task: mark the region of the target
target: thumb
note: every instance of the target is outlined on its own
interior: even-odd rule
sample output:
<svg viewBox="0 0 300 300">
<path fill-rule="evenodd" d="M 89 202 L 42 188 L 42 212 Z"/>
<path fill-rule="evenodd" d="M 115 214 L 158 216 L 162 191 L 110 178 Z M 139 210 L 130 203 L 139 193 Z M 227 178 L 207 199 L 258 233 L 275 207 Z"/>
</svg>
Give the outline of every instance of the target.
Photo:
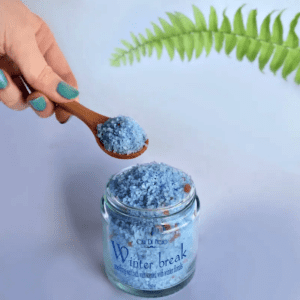
<svg viewBox="0 0 300 300">
<path fill-rule="evenodd" d="M 76 99 L 79 94 L 78 90 L 62 80 L 62 78 L 54 72 L 52 68 L 48 64 L 40 51 L 36 41 L 34 33 L 29 33 L 25 34 L 22 31 L 22 35 L 17 34 L 12 41 L 7 53 L 18 66 L 30 87 L 45 94 L 48 98 L 57 103 L 65 103 Z"/>
</svg>

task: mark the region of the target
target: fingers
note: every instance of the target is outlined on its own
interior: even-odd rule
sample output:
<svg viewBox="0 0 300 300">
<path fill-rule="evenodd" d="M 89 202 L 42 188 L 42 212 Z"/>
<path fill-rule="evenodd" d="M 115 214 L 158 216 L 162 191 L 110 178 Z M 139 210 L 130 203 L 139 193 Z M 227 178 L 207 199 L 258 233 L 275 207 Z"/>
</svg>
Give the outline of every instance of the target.
<svg viewBox="0 0 300 300">
<path fill-rule="evenodd" d="M 54 40 L 52 45 L 51 46 L 47 51 L 44 56 L 47 63 L 51 66 L 55 73 L 56 73 L 66 82 L 72 86 L 76 87 L 78 89 L 77 81 L 76 80 L 74 74 L 73 74 L 69 65 L 58 45 L 56 41 Z M 62 123 L 66 123 L 70 117 L 72 115 L 71 114 L 67 112 L 58 106 L 57 106 L 55 110 L 56 117 L 59 122 Z M 74 101 L 79 101 L 78 98 Z"/>
<path fill-rule="evenodd" d="M 47 97 L 40 93 L 33 93 L 30 95 L 20 77 L 13 78 L 4 70 L 0 70 L 0 98 L 5 105 L 10 108 L 14 110 L 20 111 L 25 109 L 30 106 L 35 112 L 39 117 L 46 118 L 50 116 L 54 113 L 54 105 Z"/>
<path fill-rule="evenodd" d="M 3 103 L 8 107 L 10 108 L 18 111 L 26 109 L 28 107 L 28 103 L 24 100 L 23 95 L 21 91 L 13 81 L 12 79 L 6 71 L 0 69 L 0 98 Z"/>
<path fill-rule="evenodd" d="M 60 76 L 56 74 L 46 61 L 39 49 L 34 34 L 30 32 L 26 33 L 22 32 L 23 35 L 16 33 L 12 43 L 7 49 L 7 53 L 18 66 L 26 80 L 33 89 L 41 92 L 48 98 L 57 103 L 65 103 L 76 99 L 79 93 L 77 89 L 66 83 Z"/>
<path fill-rule="evenodd" d="M 77 82 L 73 73 L 66 59 L 58 45 L 53 34 L 47 24 L 41 19 L 42 25 L 40 29 L 36 35 L 36 39 L 40 50 L 44 57 L 47 63 L 52 69 L 55 73 L 59 75 L 65 82 L 78 89 Z M 61 123 L 67 122 L 71 115 L 60 107 L 58 105 L 55 109 L 56 119 Z M 79 101 L 78 98 L 74 101 Z"/>
<path fill-rule="evenodd" d="M 36 91 L 32 93 L 27 97 L 27 100 L 31 105 L 33 109 L 39 117 L 46 118 L 50 116 L 54 113 L 55 107 L 54 103 L 49 100 L 45 95 L 39 92 Z"/>
</svg>

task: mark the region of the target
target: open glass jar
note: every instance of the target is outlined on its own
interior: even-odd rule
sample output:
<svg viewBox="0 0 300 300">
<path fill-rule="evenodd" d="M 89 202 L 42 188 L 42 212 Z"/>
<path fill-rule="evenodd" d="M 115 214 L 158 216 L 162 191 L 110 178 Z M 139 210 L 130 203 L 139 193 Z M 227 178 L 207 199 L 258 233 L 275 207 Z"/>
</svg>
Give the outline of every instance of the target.
<svg viewBox="0 0 300 300">
<path fill-rule="evenodd" d="M 194 276 L 198 245 L 199 219 L 200 202 L 193 183 L 185 191 L 186 196 L 174 205 L 154 208 L 137 208 L 126 205 L 113 195 L 110 186 L 110 181 L 133 167 L 129 167 L 112 176 L 106 187 L 105 193 L 101 201 L 101 210 L 103 218 L 103 244 L 105 268 L 109 280 L 117 287 L 129 293 L 144 297 L 159 297 L 171 294 L 183 288 Z"/>
</svg>

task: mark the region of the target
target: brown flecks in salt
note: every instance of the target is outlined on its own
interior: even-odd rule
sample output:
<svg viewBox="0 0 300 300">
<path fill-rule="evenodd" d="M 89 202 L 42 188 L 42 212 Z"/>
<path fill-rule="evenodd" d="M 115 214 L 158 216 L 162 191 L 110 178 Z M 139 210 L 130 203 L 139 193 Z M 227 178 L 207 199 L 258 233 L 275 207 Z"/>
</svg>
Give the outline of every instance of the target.
<svg viewBox="0 0 300 300">
<path fill-rule="evenodd" d="M 128 246 L 132 247 L 132 241 L 129 241 L 128 244 Z"/>
<path fill-rule="evenodd" d="M 180 236 L 180 232 L 179 231 L 175 231 L 175 232 L 174 236 L 168 241 L 171 243 L 177 238 Z"/>
<path fill-rule="evenodd" d="M 174 240 L 180 236 L 180 231 L 178 230 L 176 230 L 173 237 L 169 240 L 170 243 L 174 241 Z M 178 223 L 175 223 L 175 227 L 178 227 Z"/>
<path fill-rule="evenodd" d="M 159 232 L 163 232 L 163 227 L 160 225 L 156 225 L 155 227 L 159 229 Z"/>
<path fill-rule="evenodd" d="M 109 235 L 109 239 L 112 239 L 114 237 L 114 233 L 113 233 Z"/>
<path fill-rule="evenodd" d="M 167 216 L 169 215 L 169 211 L 167 210 L 166 210 L 162 213 Z"/>
<path fill-rule="evenodd" d="M 184 187 L 184 192 L 189 193 L 191 189 L 191 186 L 188 184 L 187 183 Z"/>
<path fill-rule="evenodd" d="M 172 227 L 168 224 L 164 224 L 163 226 L 165 230 L 170 230 L 171 228 Z"/>
</svg>

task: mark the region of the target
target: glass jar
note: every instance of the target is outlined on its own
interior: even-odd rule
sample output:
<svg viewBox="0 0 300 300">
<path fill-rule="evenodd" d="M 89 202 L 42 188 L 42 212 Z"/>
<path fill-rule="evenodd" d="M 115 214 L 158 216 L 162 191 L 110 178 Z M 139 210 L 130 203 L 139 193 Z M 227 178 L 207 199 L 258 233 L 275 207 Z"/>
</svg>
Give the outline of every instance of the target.
<svg viewBox="0 0 300 300">
<path fill-rule="evenodd" d="M 199 220 L 200 202 L 193 183 L 189 188 L 186 197 L 175 205 L 153 209 L 143 209 L 126 206 L 112 194 L 109 187 L 110 181 L 123 172 L 129 171 L 130 167 L 112 176 L 106 187 L 105 193 L 101 201 L 101 210 L 103 218 L 103 249 L 106 274 L 111 282 L 117 287 L 131 294 L 146 297 L 159 297 L 168 295 L 178 291 L 188 284 L 194 275 L 198 244 Z"/>
</svg>

